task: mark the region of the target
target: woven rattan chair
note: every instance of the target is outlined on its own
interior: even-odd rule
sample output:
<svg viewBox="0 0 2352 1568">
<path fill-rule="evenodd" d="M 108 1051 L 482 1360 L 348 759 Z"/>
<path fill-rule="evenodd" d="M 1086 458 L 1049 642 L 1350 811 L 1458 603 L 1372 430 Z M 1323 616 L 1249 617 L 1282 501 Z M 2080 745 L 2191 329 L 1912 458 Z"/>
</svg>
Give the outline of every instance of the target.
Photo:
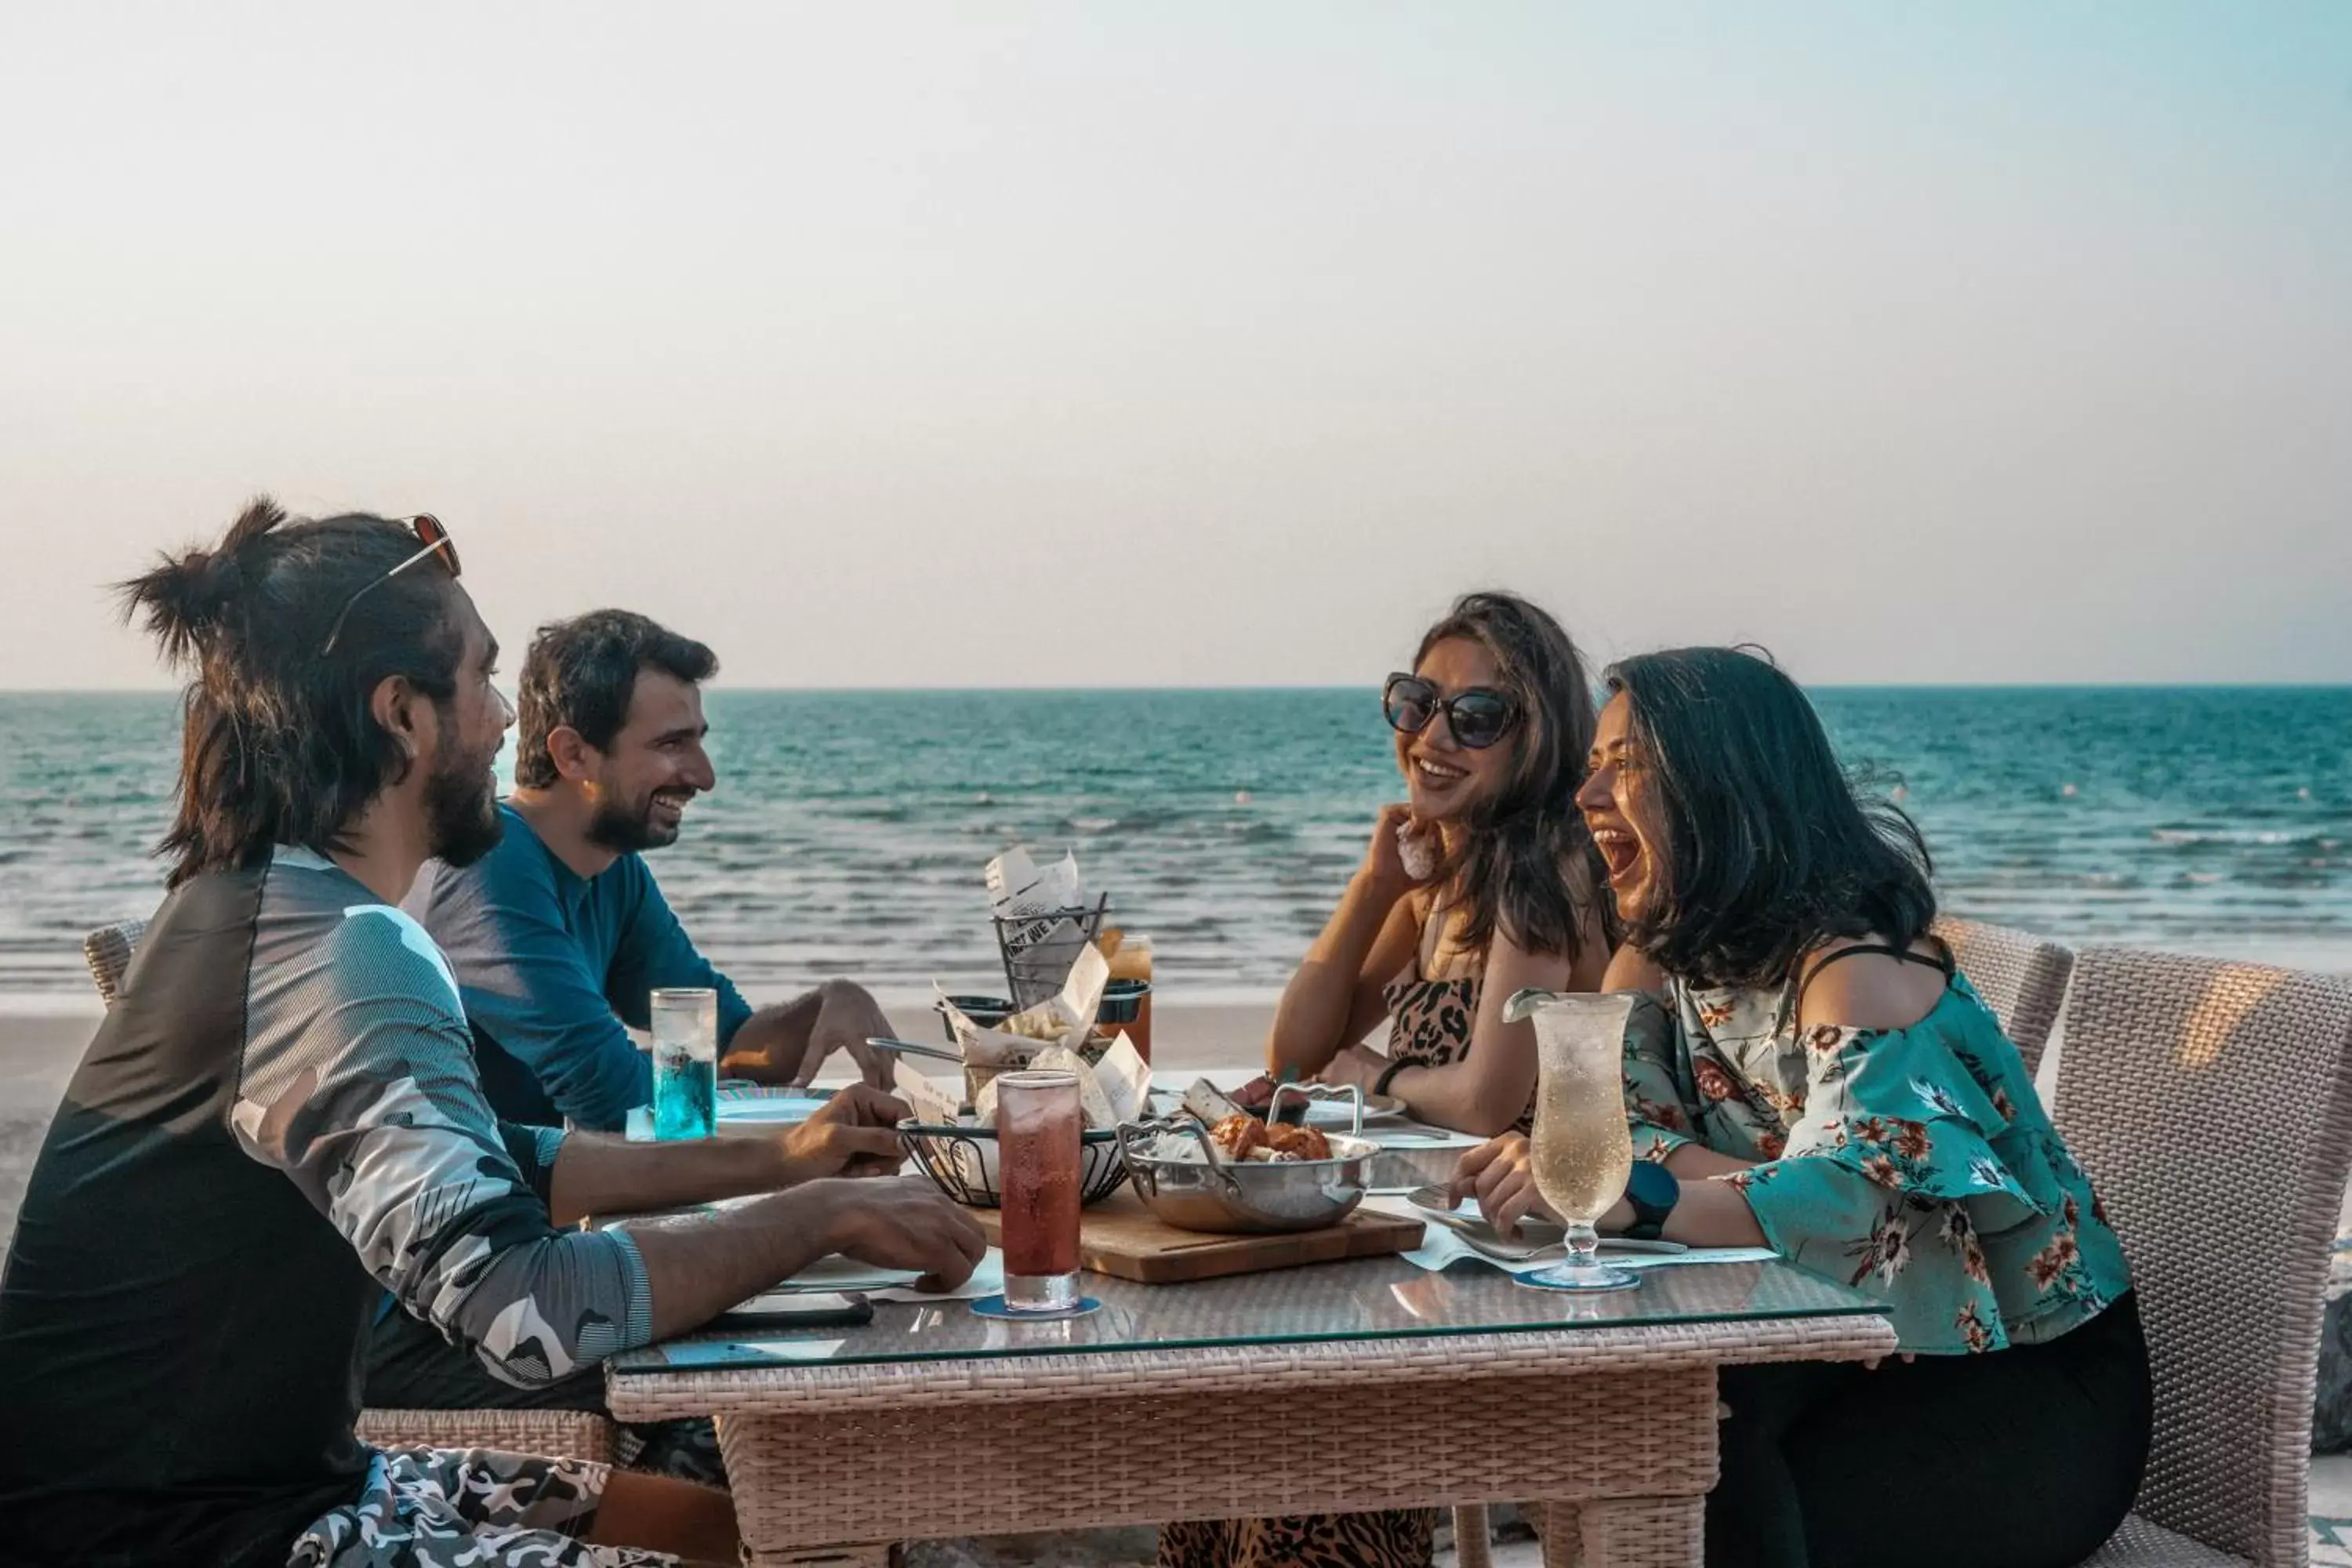
<svg viewBox="0 0 2352 1568">
<path fill-rule="evenodd" d="M 2156 1427 L 2150 1463 L 2131 1524 L 2093 1561 L 2097 1568 L 2241 1563 L 2265 1568 L 2303 1568 L 2308 1560 L 2306 1499 L 2314 1386 L 2325 1275 L 2352 1146 L 2352 980 L 2220 961 L 2115 949 L 2088 949 L 2077 957 L 2064 1020 L 2057 1121 L 2071 1147 L 2089 1169 L 2129 1255 L 2155 1367 Z"/>
<path fill-rule="evenodd" d="M 362 1411 L 358 1428 L 362 1440 L 383 1447 L 423 1446 L 453 1448 L 490 1448 L 544 1456 L 611 1462 L 616 1429 L 609 1419 L 593 1412 L 476 1410 L 370 1410 Z M 84 940 L 84 952 L 95 985 L 106 1005 L 110 1009 L 122 990 L 146 921 L 131 921 L 93 930 Z"/>
<path fill-rule="evenodd" d="M 143 935 L 147 921 L 134 921 L 100 928 L 86 935 L 83 944 L 84 956 L 98 992 L 108 1009 L 114 1005 L 139 940 Z"/>
<path fill-rule="evenodd" d="M 2044 1048 L 2059 1018 L 2074 962 L 2072 952 L 2061 945 L 2020 930 L 1948 917 L 1936 921 L 1934 932 L 1949 945 L 1957 962 L 2020 1051 L 2029 1076 L 2038 1070 Z"/>
</svg>

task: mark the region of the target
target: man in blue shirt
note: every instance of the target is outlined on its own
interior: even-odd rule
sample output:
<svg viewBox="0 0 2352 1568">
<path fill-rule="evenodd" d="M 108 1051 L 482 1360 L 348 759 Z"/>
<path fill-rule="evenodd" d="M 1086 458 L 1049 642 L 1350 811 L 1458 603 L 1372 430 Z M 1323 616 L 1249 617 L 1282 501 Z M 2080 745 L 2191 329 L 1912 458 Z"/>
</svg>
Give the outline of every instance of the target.
<svg viewBox="0 0 2352 1568">
<path fill-rule="evenodd" d="M 541 628 L 520 674 L 515 791 L 498 807 L 504 830 L 495 849 L 468 866 L 427 862 L 403 906 L 435 938 L 456 976 L 486 1099 L 504 1118 L 605 1132 L 624 1129 L 628 1110 L 651 1100 L 650 1062 L 626 1031 L 646 1026 L 652 988 L 709 987 L 718 991 L 723 1074 L 778 1083 L 805 1082 L 834 1050 L 845 1051 L 877 1086 L 884 1069 L 865 1039 L 894 1032 L 870 994 L 835 979 L 792 1002 L 755 1011 L 693 944 L 646 869 L 640 852 L 675 843 L 688 803 L 715 784 L 698 685 L 717 672 L 713 651 L 637 614 L 604 609 Z M 600 1408 L 602 1378 L 568 1379 L 526 1392 L 487 1377 L 415 1317 L 390 1309 L 378 1315 L 365 1388 L 370 1405 L 396 1408 Z M 708 1423 L 690 1423 L 662 1433 L 638 1464 L 698 1479 L 719 1478 Z M 852 1174 L 881 1163 L 851 1162 Z"/>
<path fill-rule="evenodd" d="M 708 987 L 717 990 L 725 1074 L 772 1082 L 805 1082 L 832 1051 L 845 1050 L 878 1087 L 885 1071 L 864 1040 L 893 1030 L 865 990 L 837 978 L 791 1002 L 756 1011 L 698 951 L 662 896 L 640 853 L 676 842 L 688 803 L 715 784 L 699 688 L 719 668 L 710 648 L 628 611 L 601 610 L 541 628 L 520 671 L 516 788 L 500 807 L 506 832 L 497 850 L 467 868 L 428 864 L 405 906 L 435 937 L 456 970 L 486 1090 L 494 1107 L 509 1117 L 602 1131 L 621 1130 L 630 1109 L 651 1100 L 650 1063 L 624 1026 L 646 1027 L 652 988 Z"/>
</svg>

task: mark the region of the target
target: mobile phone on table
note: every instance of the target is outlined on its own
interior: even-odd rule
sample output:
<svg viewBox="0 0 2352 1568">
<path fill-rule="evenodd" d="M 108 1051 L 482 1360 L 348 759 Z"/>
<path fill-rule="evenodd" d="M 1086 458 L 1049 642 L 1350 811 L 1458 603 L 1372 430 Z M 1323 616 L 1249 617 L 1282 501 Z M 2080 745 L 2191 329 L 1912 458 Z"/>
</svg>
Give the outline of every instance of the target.
<svg viewBox="0 0 2352 1568">
<path fill-rule="evenodd" d="M 769 1330 L 780 1329 L 859 1326 L 871 1322 L 873 1307 L 862 1294 L 833 1292 L 770 1291 L 748 1300 L 713 1320 L 715 1327 Z"/>
</svg>

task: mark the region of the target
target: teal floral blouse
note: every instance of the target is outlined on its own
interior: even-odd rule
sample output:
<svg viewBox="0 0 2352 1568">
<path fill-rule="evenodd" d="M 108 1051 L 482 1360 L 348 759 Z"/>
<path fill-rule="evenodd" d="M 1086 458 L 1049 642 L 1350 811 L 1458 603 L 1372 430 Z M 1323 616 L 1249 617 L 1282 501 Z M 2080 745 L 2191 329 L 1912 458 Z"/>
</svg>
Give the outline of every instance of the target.
<svg viewBox="0 0 2352 1568">
<path fill-rule="evenodd" d="M 1917 1353 L 1963 1353 L 2052 1340 L 2093 1317 L 2130 1286 L 2126 1260 L 2085 1175 L 2052 1125 L 2016 1048 L 1963 976 L 1955 975 L 1935 1009 L 1908 1029 L 1863 1029 L 1826 1025 L 1798 1030 L 1794 989 L 1696 988 L 1675 983 L 1665 1009 L 1641 1009 L 1628 1036 L 1625 1085 L 1636 1156 L 1662 1161 L 1685 1142 L 1760 1164 L 1724 1179 L 1742 1188 L 1770 1247 L 1792 1262 L 1885 1300 L 1902 1349 Z"/>
</svg>

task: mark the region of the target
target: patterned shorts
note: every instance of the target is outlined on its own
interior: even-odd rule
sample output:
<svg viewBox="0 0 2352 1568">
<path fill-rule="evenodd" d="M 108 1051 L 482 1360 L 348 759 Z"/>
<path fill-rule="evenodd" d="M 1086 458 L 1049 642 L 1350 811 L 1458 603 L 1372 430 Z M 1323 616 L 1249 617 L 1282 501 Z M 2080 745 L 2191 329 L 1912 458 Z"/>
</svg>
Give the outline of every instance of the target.
<svg viewBox="0 0 2352 1568">
<path fill-rule="evenodd" d="M 593 1523 L 609 1468 L 593 1462 L 530 1457 L 496 1451 L 411 1447 L 375 1453 L 360 1500 L 315 1521 L 293 1544 L 288 1568 L 656 1568 L 677 1562 L 667 1553 L 586 1543 L 575 1538 Z"/>
</svg>

